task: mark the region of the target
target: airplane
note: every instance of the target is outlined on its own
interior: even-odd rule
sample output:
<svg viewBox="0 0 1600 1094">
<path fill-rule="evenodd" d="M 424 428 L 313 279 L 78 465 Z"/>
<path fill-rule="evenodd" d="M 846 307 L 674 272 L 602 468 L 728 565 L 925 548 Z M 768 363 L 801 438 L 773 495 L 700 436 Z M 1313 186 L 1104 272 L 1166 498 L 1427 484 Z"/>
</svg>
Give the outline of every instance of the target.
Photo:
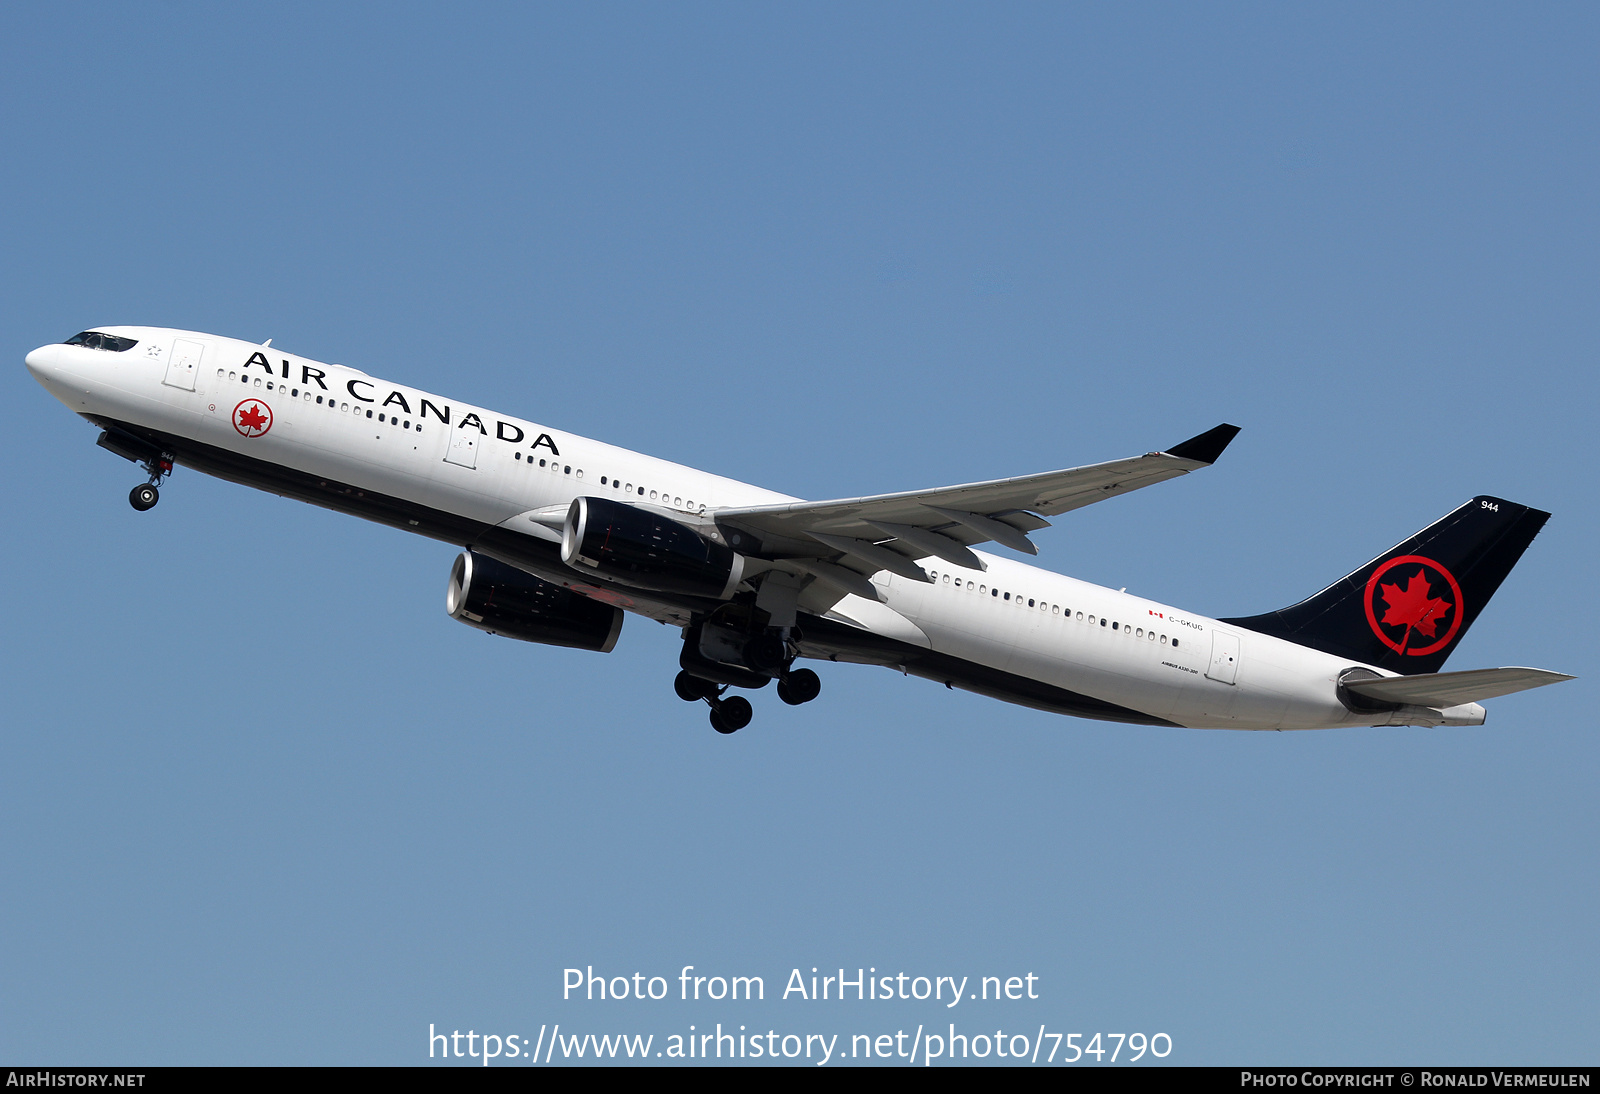
<svg viewBox="0 0 1600 1094">
<path fill-rule="evenodd" d="M 1036 556 L 1029 534 L 1059 515 L 1213 465 L 1240 429 L 1225 423 L 1162 451 L 1041 474 L 866 497 L 806 501 L 278 349 L 206 333 L 154 327 L 100 326 L 26 354 L 26 367 L 51 394 L 99 429 L 98 445 L 141 466 L 148 478 L 129 493 L 136 511 L 156 506 L 160 486 L 178 465 L 460 546 L 447 580 L 447 614 L 484 632 L 530 642 L 610 653 L 628 612 L 683 630 L 675 692 L 683 701 L 707 703 L 714 729 L 731 734 L 752 721 L 752 704 L 732 689 L 758 690 L 775 681 L 779 700 L 797 706 L 817 699 L 822 679 L 798 660 L 873 664 L 1023 706 L 1083 718 L 1167 727 L 1290 730 L 1366 726 L 1483 725 L 1482 700 L 1574 678 L 1525 666 L 1439 671 L 1550 514 L 1488 495 L 1477 497 L 1298 604 L 1265 614 L 1217 619 L 1081 581 L 975 547 L 989 543 Z"/>
</svg>

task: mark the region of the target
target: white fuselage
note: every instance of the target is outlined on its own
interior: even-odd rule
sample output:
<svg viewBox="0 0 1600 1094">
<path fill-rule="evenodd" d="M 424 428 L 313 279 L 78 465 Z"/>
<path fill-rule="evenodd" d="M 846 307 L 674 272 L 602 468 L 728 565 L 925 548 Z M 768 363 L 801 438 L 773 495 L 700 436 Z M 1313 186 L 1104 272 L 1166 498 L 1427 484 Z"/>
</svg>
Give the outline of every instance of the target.
<svg viewBox="0 0 1600 1094">
<path fill-rule="evenodd" d="M 162 328 L 108 327 L 99 330 L 138 340 L 124 353 L 61 344 L 29 353 L 28 367 L 47 389 L 75 412 L 100 420 L 128 423 L 480 523 L 548 537 L 547 526 L 517 518 L 530 512 L 564 506 L 580 495 L 602 496 L 697 518 L 723 508 L 797 500 L 778 493 L 328 364 L 234 339 Z M 1337 698 L 1336 678 L 1354 662 L 981 551 L 987 570 L 966 569 L 932 558 L 922 560 L 932 585 L 881 572 L 872 577 L 883 602 L 847 595 L 829 615 L 844 623 L 983 667 L 1048 684 L 1190 728 L 1301 729 L 1410 722 L 1416 718 L 1351 712 Z M 261 425 L 240 431 L 234 411 L 244 400 L 259 400 Z M 1451 708 L 1448 722 L 1481 722 L 1481 706 Z"/>
</svg>

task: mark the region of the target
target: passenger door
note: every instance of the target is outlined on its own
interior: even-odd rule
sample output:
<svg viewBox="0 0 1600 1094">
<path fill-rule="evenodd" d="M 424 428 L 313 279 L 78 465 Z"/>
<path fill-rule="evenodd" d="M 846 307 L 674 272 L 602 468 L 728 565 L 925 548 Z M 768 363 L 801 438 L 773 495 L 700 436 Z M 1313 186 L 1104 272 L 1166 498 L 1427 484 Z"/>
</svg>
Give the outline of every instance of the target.
<svg viewBox="0 0 1600 1094">
<path fill-rule="evenodd" d="M 200 343 L 181 338 L 176 339 L 171 350 L 163 383 L 168 386 L 190 391 L 195 389 L 197 376 L 204 352 L 204 346 Z"/>
<path fill-rule="evenodd" d="M 1215 681 L 1231 685 L 1235 684 L 1240 650 L 1240 643 L 1238 635 L 1213 629 L 1212 650 L 1210 664 L 1205 676 Z"/>
<path fill-rule="evenodd" d="M 475 468 L 475 464 L 480 436 L 474 431 L 459 427 L 454 430 L 444 458 L 446 462 L 469 468 Z"/>
</svg>

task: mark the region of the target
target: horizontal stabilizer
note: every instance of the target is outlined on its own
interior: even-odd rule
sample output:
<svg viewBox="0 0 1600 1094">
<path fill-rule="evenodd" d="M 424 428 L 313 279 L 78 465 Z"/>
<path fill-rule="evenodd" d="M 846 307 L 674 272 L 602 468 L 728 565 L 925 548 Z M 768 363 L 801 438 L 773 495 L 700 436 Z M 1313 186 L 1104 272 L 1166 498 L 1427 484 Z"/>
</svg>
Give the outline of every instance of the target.
<svg viewBox="0 0 1600 1094">
<path fill-rule="evenodd" d="M 1477 701 L 1573 679 L 1570 675 L 1535 668 L 1503 667 L 1432 674 L 1424 674 L 1343 682 L 1345 689 L 1378 701 L 1438 708 L 1444 708 Z"/>
</svg>

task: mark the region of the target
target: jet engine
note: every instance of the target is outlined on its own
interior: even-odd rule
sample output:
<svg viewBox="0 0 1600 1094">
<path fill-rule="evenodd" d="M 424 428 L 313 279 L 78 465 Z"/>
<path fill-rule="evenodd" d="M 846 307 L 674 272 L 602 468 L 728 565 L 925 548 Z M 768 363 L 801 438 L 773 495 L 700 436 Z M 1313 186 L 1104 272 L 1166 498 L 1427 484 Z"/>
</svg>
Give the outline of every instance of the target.
<svg viewBox="0 0 1600 1094">
<path fill-rule="evenodd" d="M 561 557 L 565 564 L 588 574 L 648 590 L 726 600 L 733 594 L 742 577 L 745 559 L 715 537 L 656 512 L 604 498 L 578 497 L 573 501 L 564 524 Z"/>
<path fill-rule="evenodd" d="M 605 653 L 614 649 L 623 621 L 624 611 L 469 550 L 458 557 L 452 567 L 447 592 L 447 612 L 452 618 L 489 633 L 526 641 Z"/>
</svg>

